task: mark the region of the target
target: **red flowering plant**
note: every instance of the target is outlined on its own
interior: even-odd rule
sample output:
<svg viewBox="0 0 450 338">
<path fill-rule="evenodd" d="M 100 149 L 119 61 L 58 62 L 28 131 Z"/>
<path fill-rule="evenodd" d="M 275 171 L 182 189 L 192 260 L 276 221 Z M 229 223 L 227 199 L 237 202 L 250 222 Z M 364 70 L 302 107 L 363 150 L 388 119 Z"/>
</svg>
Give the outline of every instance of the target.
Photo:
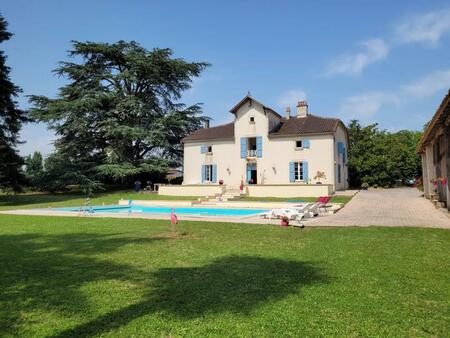
<svg viewBox="0 0 450 338">
<path fill-rule="evenodd" d="M 433 185 L 436 187 L 438 186 L 438 182 L 441 182 L 442 184 L 442 185 L 446 186 L 448 182 L 447 178 L 441 177 L 437 177 L 436 179 L 432 180 Z"/>
</svg>

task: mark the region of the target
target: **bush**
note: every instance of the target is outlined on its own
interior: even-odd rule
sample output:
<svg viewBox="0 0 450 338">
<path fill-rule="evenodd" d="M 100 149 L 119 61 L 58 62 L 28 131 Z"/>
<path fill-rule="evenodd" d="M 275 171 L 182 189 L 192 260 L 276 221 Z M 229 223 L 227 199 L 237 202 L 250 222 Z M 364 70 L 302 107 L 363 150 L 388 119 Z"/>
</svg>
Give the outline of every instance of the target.
<svg viewBox="0 0 450 338">
<path fill-rule="evenodd" d="M 373 187 L 373 188 L 377 189 L 378 188 L 378 184 L 374 184 Z"/>
<path fill-rule="evenodd" d="M 361 185 L 361 189 L 366 190 L 369 188 L 369 184 L 367 182 L 363 182 Z"/>
</svg>

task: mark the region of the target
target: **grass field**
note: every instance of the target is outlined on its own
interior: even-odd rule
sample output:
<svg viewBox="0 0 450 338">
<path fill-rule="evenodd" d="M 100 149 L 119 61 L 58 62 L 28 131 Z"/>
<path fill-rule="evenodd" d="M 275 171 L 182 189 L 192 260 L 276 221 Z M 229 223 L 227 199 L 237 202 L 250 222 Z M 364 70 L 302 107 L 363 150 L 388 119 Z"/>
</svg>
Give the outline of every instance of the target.
<svg viewBox="0 0 450 338">
<path fill-rule="evenodd" d="M 0 194 L 0 210 L 15 209 L 20 208 L 22 209 L 29 208 L 64 207 L 75 207 L 84 205 L 86 199 L 86 195 L 76 194 L 56 194 L 34 193 L 28 194 L 20 194 L 14 195 Z M 91 200 L 91 205 L 116 204 L 120 199 L 149 200 L 194 200 L 198 197 L 186 196 L 167 196 L 155 194 L 151 194 L 135 193 L 131 191 L 115 191 L 111 192 L 97 193 Z M 302 200 L 307 202 L 316 201 L 315 197 L 279 198 L 270 198 L 244 197 L 240 201 L 279 201 Z M 330 201 L 334 203 L 346 203 L 352 198 L 348 196 L 335 196 Z"/>
<path fill-rule="evenodd" d="M 171 235 L 168 222 L 137 219 L 78 218 L 0 215 L 0 336 L 5 337 L 179 337 L 220 336 L 224 337 L 327 336 L 358 337 L 445 337 L 450 333 L 450 231 L 434 229 L 404 228 L 332 228 L 288 229 L 271 226 L 192 222 L 180 222 L 177 237 Z"/>
<path fill-rule="evenodd" d="M 82 206 L 85 204 L 86 196 L 84 195 L 75 193 L 71 194 L 62 194 L 34 193 L 29 194 L 0 194 L 0 210 L 14 209 L 21 208 L 21 209 L 30 208 L 61 207 L 78 206 Z M 120 199 L 153 200 L 194 200 L 198 197 L 184 196 L 168 196 L 153 194 L 136 193 L 128 190 L 129 191 L 119 191 L 98 193 L 91 198 L 91 205 L 113 204 L 117 204 Z"/>
</svg>

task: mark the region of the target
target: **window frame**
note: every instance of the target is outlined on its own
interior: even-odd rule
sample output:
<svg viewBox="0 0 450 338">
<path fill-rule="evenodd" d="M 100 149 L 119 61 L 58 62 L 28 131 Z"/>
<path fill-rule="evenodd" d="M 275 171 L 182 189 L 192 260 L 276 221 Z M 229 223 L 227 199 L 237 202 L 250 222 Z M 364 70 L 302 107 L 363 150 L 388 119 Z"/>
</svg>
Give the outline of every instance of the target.
<svg viewBox="0 0 450 338">
<path fill-rule="evenodd" d="M 212 154 L 213 152 L 212 145 L 207 145 L 207 147 L 206 145 L 207 149 L 206 153 L 208 154 Z"/>
<path fill-rule="evenodd" d="M 301 139 L 299 139 L 295 141 L 295 148 L 296 150 L 300 150 L 303 149 L 303 140 Z M 301 142 L 301 146 L 300 147 L 296 144 L 299 142 Z"/>
<path fill-rule="evenodd" d="M 204 164 L 205 170 L 205 177 L 203 178 L 204 182 L 212 183 L 213 173 L 213 165 L 211 164 L 206 164 L 205 166 Z"/>
<path fill-rule="evenodd" d="M 304 178 L 304 174 L 303 161 L 294 161 L 294 181 L 297 182 L 303 182 Z"/>
<path fill-rule="evenodd" d="M 255 116 L 250 116 L 249 121 L 250 124 L 255 124 Z"/>
</svg>

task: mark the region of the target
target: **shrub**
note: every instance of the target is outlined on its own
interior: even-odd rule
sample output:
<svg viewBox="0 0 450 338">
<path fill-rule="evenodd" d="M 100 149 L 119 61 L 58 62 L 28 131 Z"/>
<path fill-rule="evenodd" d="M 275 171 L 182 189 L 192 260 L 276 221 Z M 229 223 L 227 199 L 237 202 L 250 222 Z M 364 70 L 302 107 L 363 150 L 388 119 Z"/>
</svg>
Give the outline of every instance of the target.
<svg viewBox="0 0 450 338">
<path fill-rule="evenodd" d="M 369 188 L 369 184 L 367 182 L 363 182 L 361 185 L 361 189 L 366 190 Z"/>
</svg>

